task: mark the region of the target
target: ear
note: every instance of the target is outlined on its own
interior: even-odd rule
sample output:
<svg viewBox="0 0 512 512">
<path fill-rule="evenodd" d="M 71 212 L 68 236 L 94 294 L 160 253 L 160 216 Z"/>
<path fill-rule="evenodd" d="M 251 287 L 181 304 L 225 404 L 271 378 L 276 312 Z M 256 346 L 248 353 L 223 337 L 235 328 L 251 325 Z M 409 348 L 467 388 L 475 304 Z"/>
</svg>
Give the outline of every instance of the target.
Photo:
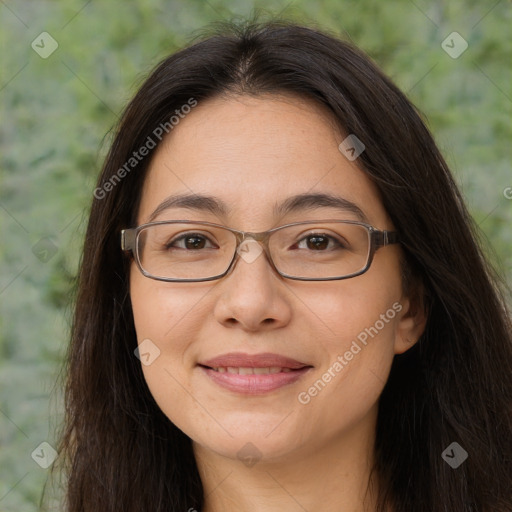
<svg viewBox="0 0 512 512">
<path fill-rule="evenodd" d="M 402 308 L 396 331 L 394 349 L 395 354 L 402 354 L 416 344 L 423 333 L 425 329 L 428 317 L 428 313 L 424 297 L 425 297 L 423 284 L 417 284 L 413 292 L 408 296 L 404 296 L 400 302 Z"/>
</svg>

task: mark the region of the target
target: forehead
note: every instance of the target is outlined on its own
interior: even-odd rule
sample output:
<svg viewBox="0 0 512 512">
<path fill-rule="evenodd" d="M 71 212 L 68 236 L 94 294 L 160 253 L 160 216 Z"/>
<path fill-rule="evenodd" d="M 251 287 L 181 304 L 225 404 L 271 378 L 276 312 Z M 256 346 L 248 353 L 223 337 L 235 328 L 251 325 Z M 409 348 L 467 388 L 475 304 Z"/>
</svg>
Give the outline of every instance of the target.
<svg viewBox="0 0 512 512">
<path fill-rule="evenodd" d="M 377 189 L 361 169 L 342 155 L 338 147 L 346 135 L 341 132 L 327 108 L 306 99 L 290 96 L 267 95 L 263 96 L 229 96 L 217 97 L 200 103 L 176 125 L 158 148 L 152 160 L 144 183 L 138 216 L 138 224 L 149 221 L 156 208 L 171 195 L 183 195 L 214 196 L 226 205 L 225 211 L 214 213 L 201 212 L 202 219 L 226 222 L 233 227 L 257 230 L 266 229 L 277 221 L 276 216 L 283 211 L 277 207 L 292 196 L 303 194 L 328 194 L 343 198 L 358 205 L 369 221 L 377 225 L 386 222 L 386 213 L 382 206 Z M 193 214 L 193 209 L 172 207 L 158 214 L 158 220 L 189 216 Z"/>
</svg>

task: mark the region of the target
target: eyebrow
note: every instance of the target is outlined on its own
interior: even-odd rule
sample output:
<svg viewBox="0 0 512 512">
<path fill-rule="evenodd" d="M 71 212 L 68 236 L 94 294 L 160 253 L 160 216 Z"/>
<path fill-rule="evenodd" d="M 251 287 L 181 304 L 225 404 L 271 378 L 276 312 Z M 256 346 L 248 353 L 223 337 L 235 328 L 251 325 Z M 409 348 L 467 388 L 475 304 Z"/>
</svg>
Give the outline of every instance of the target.
<svg viewBox="0 0 512 512">
<path fill-rule="evenodd" d="M 357 216 L 363 222 L 368 223 L 367 217 L 358 205 L 342 197 L 327 193 L 303 193 L 288 198 L 280 204 L 275 204 L 273 210 L 274 216 L 282 216 L 286 214 L 314 210 L 320 208 L 332 208 L 345 213 L 351 213 Z M 179 194 L 170 196 L 160 203 L 150 216 L 148 222 L 152 222 L 159 214 L 168 209 L 173 208 L 182 208 L 201 212 L 205 212 L 224 217 L 229 213 L 229 208 L 221 199 L 211 195 L 193 194 Z"/>
</svg>

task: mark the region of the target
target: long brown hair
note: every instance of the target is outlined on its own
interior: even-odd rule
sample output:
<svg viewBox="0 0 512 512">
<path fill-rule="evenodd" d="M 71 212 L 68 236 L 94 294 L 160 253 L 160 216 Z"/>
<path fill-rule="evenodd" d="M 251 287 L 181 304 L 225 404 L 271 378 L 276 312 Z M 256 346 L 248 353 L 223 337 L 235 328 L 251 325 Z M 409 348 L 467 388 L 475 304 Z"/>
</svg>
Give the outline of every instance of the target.
<svg viewBox="0 0 512 512">
<path fill-rule="evenodd" d="M 67 370 L 65 429 L 59 451 L 67 480 L 66 509 L 70 512 L 150 512 L 202 510 L 204 495 L 189 438 L 168 420 L 151 396 L 134 352 L 137 344 L 128 288 L 128 264 L 119 247 L 120 229 L 133 226 L 150 157 L 143 158 L 118 180 L 113 178 L 152 133 L 193 97 L 197 102 L 222 94 L 294 93 L 310 98 L 330 109 L 344 131 L 364 141 L 366 149 L 359 158 L 361 168 L 379 188 L 384 205 L 400 235 L 408 274 L 422 283 L 429 320 L 419 343 L 402 355 L 397 355 L 379 404 L 374 471 L 380 482 L 379 512 L 391 506 L 395 512 L 501 512 L 512 510 L 512 329 L 500 282 L 486 262 L 476 241 L 477 232 L 450 173 L 429 132 L 414 107 L 398 89 L 359 49 L 319 30 L 279 21 L 267 23 L 224 24 L 206 37 L 162 61 L 150 75 L 125 110 L 102 171 L 92 203 L 80 270 Z M 468 452 L 468 459 L 455 470 L 443 460 L 442 453 L 455 441 Z"/>
</svg>

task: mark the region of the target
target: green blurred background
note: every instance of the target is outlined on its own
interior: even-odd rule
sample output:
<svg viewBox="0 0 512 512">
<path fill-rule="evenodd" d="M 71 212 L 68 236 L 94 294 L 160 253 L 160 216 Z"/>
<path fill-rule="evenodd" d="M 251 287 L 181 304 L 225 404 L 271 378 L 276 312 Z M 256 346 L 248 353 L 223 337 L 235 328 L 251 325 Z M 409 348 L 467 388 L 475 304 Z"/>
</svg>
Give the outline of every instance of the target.
<svg viewBox="0 0 512 512">
<path fill-rule="evenodd" d="M 280 15 L 305 23 L 314 23 L 351 40 L 368 53 L 422 111 L 464 194 L 473 217 L 482 230 L 487 250 L 500 274 L 512 284 L 512 198 L 511 143 L 512 90 L 511 85 L 512 40 L 510 33 L 511 1 L 336 0 L 252 2 L 243 0 L 175 1 L 152 0 L 112 1 L 56 0 L 52 1 L 0 0 L 1 50 L 0 102 L 2 111 L 0 214 L 1 243 L 0 256 L 0 512 L 35 512 L 48 471 L 37 464 L 41 441 L 56 446 L 56 429 L 61 419 L 61 392 L 58 379 L 67 342 L 71 314 L 70 293 L 79 260 L 79 252 L 95 181 L 111 139 L 111 130 L 121 111 L 149 71 L 162 58 L 189 41 L 205 25 L 216 20 L 250 16 L 258 8 L 268 15 Z M 444 50 L 441 43 L 453 32 L 458 32 L 468 44 L 468 49 L 455 59 Z M 41 33 L 47 31 L 59 46 L 49 57 L 52 41 Z"/>
</svg>

